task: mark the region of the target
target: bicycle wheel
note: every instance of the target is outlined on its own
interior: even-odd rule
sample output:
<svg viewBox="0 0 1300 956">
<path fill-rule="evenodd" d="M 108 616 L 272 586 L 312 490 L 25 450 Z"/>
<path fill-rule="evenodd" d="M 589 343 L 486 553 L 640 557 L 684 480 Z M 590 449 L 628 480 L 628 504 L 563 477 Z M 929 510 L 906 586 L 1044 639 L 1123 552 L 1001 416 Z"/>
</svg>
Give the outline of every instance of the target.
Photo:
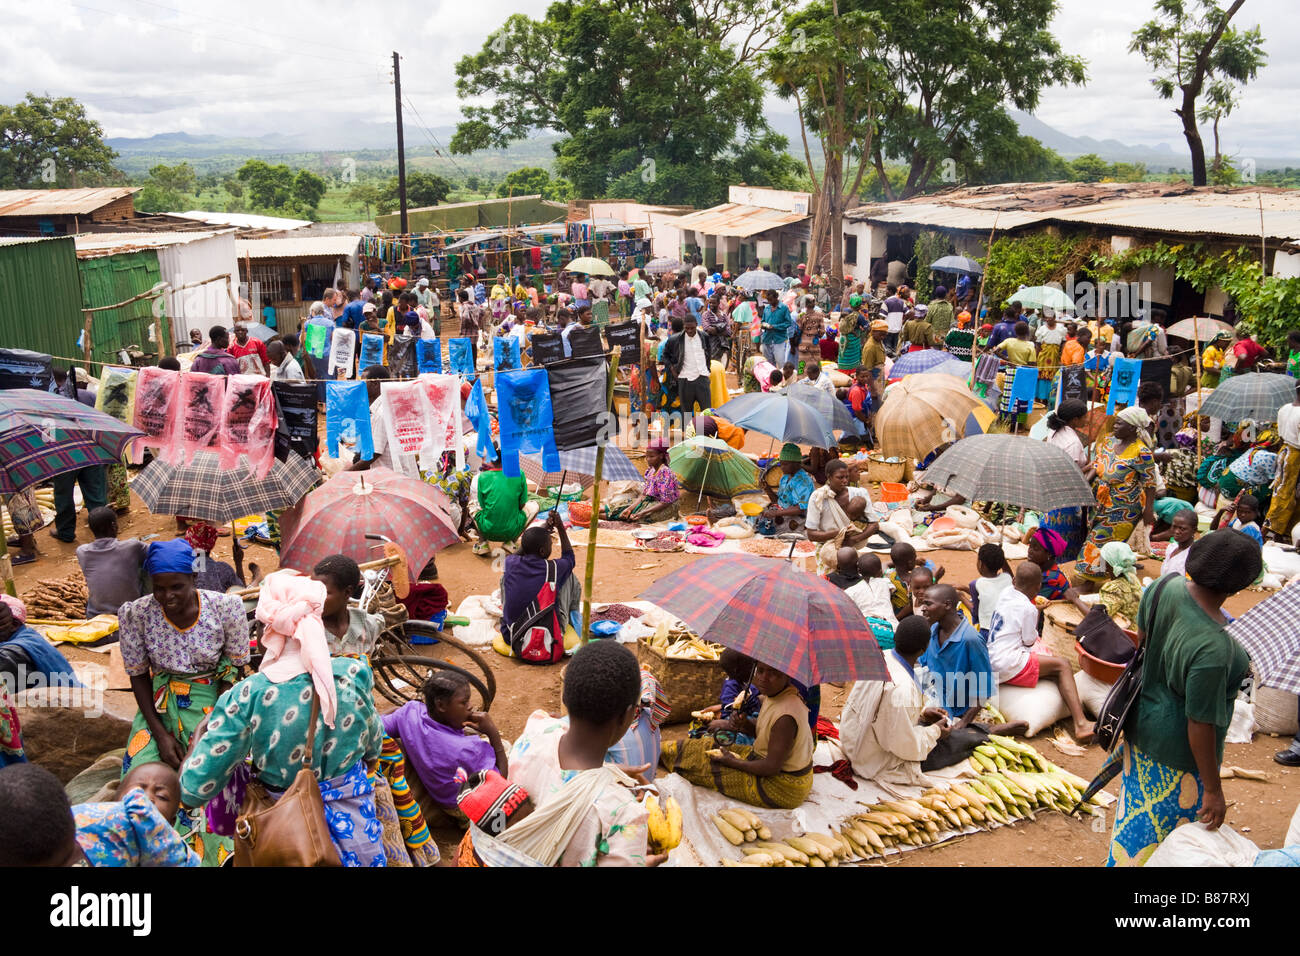
<svg viewBox="0 0 1300 956">
<path fill-rule="evenodd" d="M 429 621 L 409 620 L 401 625 L 386 631 L 383 637 L 388 639 L 383 646 L 403 655 L 414 655 L 447 661 L 465 670 L 477 673 L 487 689 L 489 703 L 496 693 L 495 676 L 487 661 L 479 652 L 451 634 L 450 630 L 440 630 Z M 414 635 L 429 638 L 437 642 L 430 644 L 412 644 L 409 639 Z"/>
<path fill-rule="evenodd" d="M 488 710 L 494 696 L 481 679 L 473 673 L 463 668 L 440 659 L 410 655 L 395 655 L 371 658 L 370 662 L 375 678 L 375 686 L 382 696 L 398 706 L 413 700 L 421 700 L 421 687 L 432 675 L 443 670 L 456 672 L 465 677 L 480 696 L 479 704 L 475 709 Z"/>
</svg>

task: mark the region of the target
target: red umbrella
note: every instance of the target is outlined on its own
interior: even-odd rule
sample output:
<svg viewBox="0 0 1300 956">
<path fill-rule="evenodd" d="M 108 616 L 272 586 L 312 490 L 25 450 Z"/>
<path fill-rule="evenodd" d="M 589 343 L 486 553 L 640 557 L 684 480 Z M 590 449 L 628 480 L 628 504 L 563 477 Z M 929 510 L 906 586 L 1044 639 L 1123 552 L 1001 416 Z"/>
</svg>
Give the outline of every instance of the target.
<svg viewBox="0 0 1300 956">
<path fill-rule="evenodd" d="M 406 552 L 415 575 L 438 550 L 460 540 L 450 517 L 448 499 L 438 488 L 417 479 L 408 478 L 381 466 L 362 472 L 340 472 L 304 498 L 294 511 L 283 514 L 280 566 L 309 571 L 323 558 L 341 552 L 360 563 L 384 557 L 364 535 L 380 534 L 399 544 Z"/>
<path fill-rule="evenodd" d="M 841 590 L 815 574 L 795 570 L 788 562 L 750 555 L 729 554 L 704 557 L 656 581 L 638 596 L 671 612 L 703 639 L 727 646 L 782 672 L 806 685 L 851 680 L 888 680 L 888 672 L 880 649 L 857 605 Z"/>
</svg>

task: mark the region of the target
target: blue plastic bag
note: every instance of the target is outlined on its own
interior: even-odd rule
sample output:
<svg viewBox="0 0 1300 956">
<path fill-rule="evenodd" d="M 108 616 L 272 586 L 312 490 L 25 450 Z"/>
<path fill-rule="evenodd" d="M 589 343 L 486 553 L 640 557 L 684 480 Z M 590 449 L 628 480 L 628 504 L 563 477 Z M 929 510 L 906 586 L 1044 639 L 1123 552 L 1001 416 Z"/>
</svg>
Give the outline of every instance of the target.
<svg viewBox="0 0 1300 956">
<path fill-rule="evenodd" d="M 449 340 L 449 358 L 452 374 L 473 375 L 475 371 L 471 339 L 467 337 L 458 337 Z"/>
<path fill-rule="evenodd" d="M 359 367 L 362 372 L 369 367 L 383 364 L 385 338 L 382 334 L 362 332 L 361 337 L 361 347 L 359 363 Z"/>
<path fill-rule="evenodd" d="M 438 337 L 431 339 L 421 339 L 416 344 L 418 370 L 419 374 L 431 373 L 442 374 L 442 366 L 441 342 Z"/>
<path fill-rule="evenodd" d="M 358 381 L 330 381 L 325 383 L 326 395 L 327 446 L 331 457 L 340 458 L 340 450 L 357 453 L 362 460 L 373 459 L 374 452 L 369 400 L 366 383 Z"/>
</svg>

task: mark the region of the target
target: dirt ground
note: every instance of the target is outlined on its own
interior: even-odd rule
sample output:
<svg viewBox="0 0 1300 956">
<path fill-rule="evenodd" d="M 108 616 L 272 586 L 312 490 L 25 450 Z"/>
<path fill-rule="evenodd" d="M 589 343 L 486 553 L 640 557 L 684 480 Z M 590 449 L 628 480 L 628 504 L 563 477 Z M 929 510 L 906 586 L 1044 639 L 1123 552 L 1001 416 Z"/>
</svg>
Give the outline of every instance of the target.
<svg viewBox="0 0 1300 956">
<path fill-rule="evenodd" d="M 903 854 L 887 866 L 1098 865 L 1105 862 L 1111 819 L 1074 821 L 1046 812 L 1036 820 Z M 1224 763 L 1267 772 L 1267 783 L 1233 778 L 1224 782 L 1229 823 L 1263 848 L 1279 848 L 1300 796 L 1300 771 L 1284 768 L 1270 758 L 1289 741 L 1258 734 L 1250 745 L 1227 745 Z M 46 764 L 66 781 L 105 750 L 125 745 L 127 723 L 136 711 L 130 692 L 110 690 L 106 696 L 104 717 L 90 721 L 73 712 L 22 710 L 21 717 L 30 758 Z M 518 735 L 530 713 L 537 709 L 560 712 L 560 668 L 527 666 L 486 651 L 499 688 L 491 712 L 505 738 Z M 633 599 L 654 580 L 696 559 L 685 553 L 659 554 L 598 549 L 592 598 L 599 603 Z M 489 560 L 473 555 L 468 544 L 458 544 L 437 555 L 440 580 L 450 593 L 452 609 L 467 595 L 492 591 L 496 577 Z M 42 579 L 62 577 L 76 569 L 75 545 L 58 542 L 44 530 L 38 534 L 40 560 L 14 570 L 19 593 Z M 174 518 L 151 515 L 135 497 L 131 513 L 119 521 L 121 536 L 174 535 Z M 1082 757 L 1068 757 L 1050 744 L 1050 729 L 1031 741 L 1046 757 L 1084 778 L 1091 778 L 1102 763 L 1102 754 L 1094 746 Z M 972 552 L 938 551 L 926 556 L 947 569 L 946 581 L 962 584 L 976 576 Z M 824 684 L 822 713 L 836 718 L 850 687 Z M 245 558 L 273 571 L 278 565 L 273 549 L 253 544 Z M 1261 592 L 1243 592 L 1229 601 L 1226 609 L 1238 615 L 1263 598 Z M 104 655 L 85 649 L 63 648 L 69 659 L 105 663 Z M 745 450 L 766 454 L 771 444 L 766 437 L 752 434 Z M 580 568 L 586 559 L 585 530 L 573 529 Z M 222 537 L 215 551 L 217 559 L 231 561 L 230 537 Z M 450 851 L 457 834 L 434 833 L 445 853 Z M 83 514 L 79 515 L 78 544 L 91 540 Z M 685 724 L 664 728 L 668 738 L 684 735 Z M 1158 565 L 1150 560 L 1139 574 L 1158 575 Z M 1117 793 L 1117 780 L 1107 789 Z M 381 711 L 392 707 L 381 700 Z"/>
</svg>

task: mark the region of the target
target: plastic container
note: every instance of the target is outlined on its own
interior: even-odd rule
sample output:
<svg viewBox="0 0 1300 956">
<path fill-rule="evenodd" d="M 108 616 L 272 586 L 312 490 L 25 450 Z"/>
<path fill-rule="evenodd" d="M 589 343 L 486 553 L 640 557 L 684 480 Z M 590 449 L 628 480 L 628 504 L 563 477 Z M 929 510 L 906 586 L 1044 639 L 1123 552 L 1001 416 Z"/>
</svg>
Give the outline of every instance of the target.
<svg viewBox="0 0 1300 956">
<path fill-rule="evenodd" d="M 1080 668 L 1086 673 L 1100 681 L 1112 684 L 1121 676 L 1127 664 L 1117 664 L 1101 660 L 1091 655 L 1076 640 L 1075 647 Z M 1136 632 L 1122 629 L 1136 647 L 1140 645 Z"/>
<path fill-rule="evenodd" d="M 755 502 L 744 502 L 741 506 L 741 510 L 742 514 L 748 517 L 755 517 L 762 513 L 764 507 L 761 503 Z"/>
<path fill-rule="evenodd" d="M 686 523 L 690 526 L 694 527 L 707 526 L 709 523 L 707 516 L 702 514 L 696 514 L 685 517 Z"/>
<path fill-rule="evenodd" d="M 892 507 L 906 501 L 908 497 L 908 493 L 906 485 L 894 482 L 881 482 L 881 490 L 880 501 Z"/>
<path fill-rule="evenodd" d="M 592 637 L 607 639 L 612 638 L 616 639 L 620 633 L 622 626 L 619 622 L 611 620 L 595 621 L 590 626 Z"/>
</svg>

